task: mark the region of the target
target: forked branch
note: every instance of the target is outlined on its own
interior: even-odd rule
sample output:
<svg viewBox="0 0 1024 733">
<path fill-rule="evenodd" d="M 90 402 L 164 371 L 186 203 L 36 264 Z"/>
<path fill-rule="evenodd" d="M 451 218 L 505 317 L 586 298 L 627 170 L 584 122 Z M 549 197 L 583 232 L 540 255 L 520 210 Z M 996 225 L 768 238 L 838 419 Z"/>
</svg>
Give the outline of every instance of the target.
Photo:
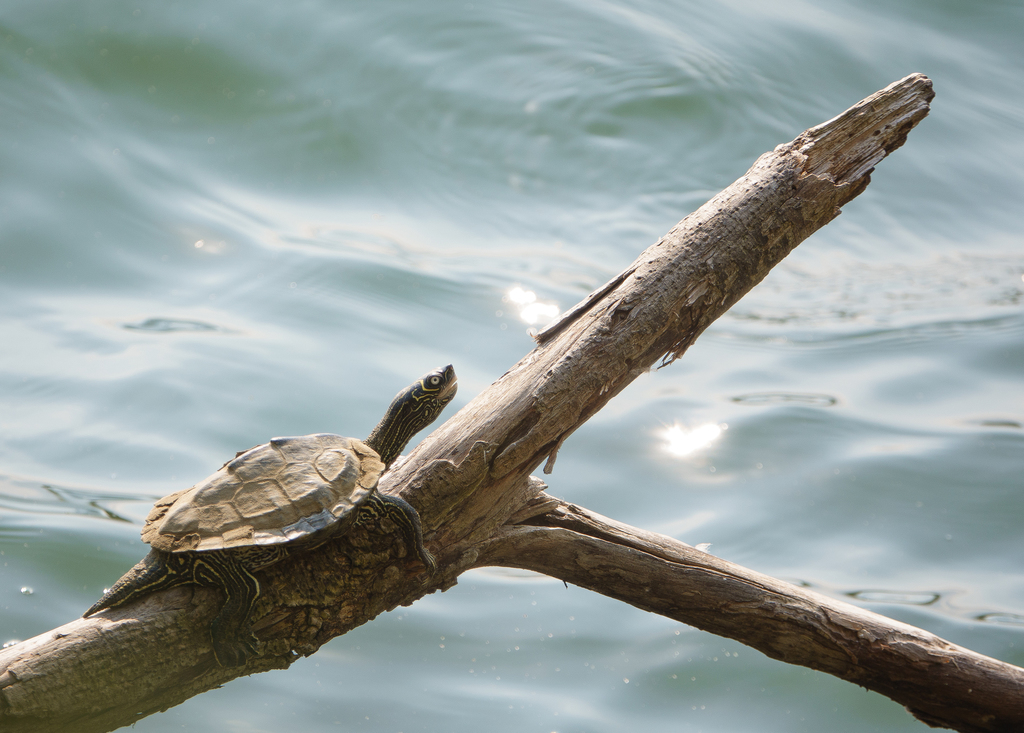
<svg viewBox="0 0 1024 733">
<path fill-rule="evenodd" d="M 968 731 L 1024 729 L 1020 702 L 1021 670 L 958 648 L 924 632 L 737 567 L 667 538 L 606 520 L 541 494 L 542 482 L 529 476 L 546 460 L 549 471 L 562 442 L 642 372 L 680 357 L 700 333 L 759 281 L 799 243 L 830 220 L 867 186 L 874 166 L 904 142 L 908 133 L 928 112 L 933 93 L 928 78 L 915 73 L 761 157 L 743 177 L 677 225 L 629 267 L 538 335 L 538 346 L 419 446 L 409 459 L 384 475 L 382 489 L 401 493 L 420 510 L 429 549 L 437 556 L 441 572 L 428 579 L 397 539 L 358 530 L 262 571 L 263 594 L 254 627 L 263 653 L 238 670 L 215 664 L 206 630 L 218 604 L 215 590 L 183 587 L 153 595 L 133 605 L 75 622 L 0 652 L 0 725 L 6 731 L 47 731 L 69 726 L 84 733 L 114 729 L 241 675 L 281 667 L 386 610 L 450 586 L 467 569 L 491 563 L 530 568 L 745 642 L 776 658 L 820 669 L 875 689 L 907 705 L 923 720 Z"/>
</svg>

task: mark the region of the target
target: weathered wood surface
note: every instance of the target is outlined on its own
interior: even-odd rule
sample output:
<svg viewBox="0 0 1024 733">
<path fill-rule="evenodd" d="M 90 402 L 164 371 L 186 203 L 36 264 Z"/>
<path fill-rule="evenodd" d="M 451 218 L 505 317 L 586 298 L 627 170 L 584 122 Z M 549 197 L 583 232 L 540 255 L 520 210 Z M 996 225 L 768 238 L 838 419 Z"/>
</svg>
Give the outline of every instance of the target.
<svg viewBox="0 0 1024 733">
<path fill-rule="evenodd" d="M 667 537 L 637 530 L 560 500 L 544 497 L 535 500 L 537 514 L 522 510 L 519 525 L 502 527 L 481 551 L 480 564 L 517 567 L 543 573 L 713 633 L 738 640 L 776 659 L 823 671 L 900 701 L 921 721 L 962 731 L 1024 731 L 1024 669 L 981 655 L 912 626 L 730 563 Z"/>
<path fill-rule="evenodd" d="M 875 689 L 912 708 L 923 719 L 969 731 L 1024 729 L 1019 693 L 1022 670 L 960 649 L 924 632 L 731 565 L 673 540 L 605 520 L 599 532 L 580 518 L 593 516 L 540 494 L 543 484 L 529 475 L 546 459 L 549 470 L 563 441 L 638 375 L 681 356 L 699 334 L 760 280 L 800 242 L 829 221 L 868 184 L 871 171 L 927 113 L 933 93 L 928 78 L 913 74 L 761 157 L 742 178 L 685 219 L 618 276 L 538 335 L 539 346 L 428 438 L 381 482 L 385 491 L 399 490 L 420 509 L 430 547 L 442 569 L 431 579 L 405 560 L 401 542 L 357 531 L 265 571 L 255 630 L 265 651 L 241 670 L 217 667 L 205 634 L 219 594 L 203 588 L 175 588 L 133 605 L 74 622 L 0 652 L 0 728 L 6 731 L 109 731 L 245 674 L 278 668 L 385 611 L 451 585 L 467 569 L 492 563 L 531 568 L 747 643 L 775 657 L 826 671 Z"/>
</svg>

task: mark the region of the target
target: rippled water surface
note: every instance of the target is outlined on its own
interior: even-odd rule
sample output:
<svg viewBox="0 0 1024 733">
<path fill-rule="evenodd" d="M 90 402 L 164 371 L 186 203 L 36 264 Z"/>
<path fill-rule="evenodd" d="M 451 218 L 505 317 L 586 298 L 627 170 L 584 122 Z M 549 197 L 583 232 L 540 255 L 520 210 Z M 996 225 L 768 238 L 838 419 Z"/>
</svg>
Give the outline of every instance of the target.
<svg viewBox="0 0 1024 733">
<path fill-rule="evenodd" d="M 202 479 L 237 450 L 279 435 L 326 431 L 365 436 L 398 388 L 433 366 L 453 361 L 460 375 L 459 407 L 532 347 L 526 330 L 606 281 L 679 220 L 745 171 L 757 156 L 911 72 L 928 73 L 937 93 L 931 113 L 837 220 L 808 240 L 673 365 L 639 379 L 564 445 L 550 492 L 627 522 L 703 544 L 722 557 L 892 616 L 999 659 L 1024 665 L 1024 307 L 1020 198 L 1024 185 L 1024 7 L 1018 2 L 664 2 L 427 3 L 49 2 L 6 1 L 0 14 L 0 627 L 4 641 L 31 637 L 79 616 L 144 550 L 137 533 L 153 499 Z M 467 574 L 456 588 L 381 617 L 283 671 L 240 680 L 136 724 L 136 731 L 623 731 L 924 731 L 899 706 L 873 693 L 548 578 L 496 568 Z"/>
</svg>

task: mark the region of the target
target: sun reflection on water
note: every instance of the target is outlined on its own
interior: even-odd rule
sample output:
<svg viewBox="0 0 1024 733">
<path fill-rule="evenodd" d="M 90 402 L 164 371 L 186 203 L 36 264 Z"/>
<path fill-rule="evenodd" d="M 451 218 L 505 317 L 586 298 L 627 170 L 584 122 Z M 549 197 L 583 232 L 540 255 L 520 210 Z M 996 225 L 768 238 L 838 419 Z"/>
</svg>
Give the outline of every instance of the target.
<svg viewBox="0 0 1024 733">
<path fill-rule="evenodd" d="M 692 428 L 685 427 L 677 423 L 664 429 L 662 436 L 665 440 L 664 449 L 671 454 L 678 457 L 684 457 L 708 446 L 720 437 L 723 432 L 728 429 L 728 425 L 708 423 Z"/>
<path fill-rule="evenodd" d="M 542 322 L 546 324 L 559 315 L 560 310 L 556 302 L 540 302 L 534 292 L 515 286 L 508 291 L 506 300 L 516 305 L 519 310 L 519 318 L 530 325 L 535 325 Z"/>
</svg>

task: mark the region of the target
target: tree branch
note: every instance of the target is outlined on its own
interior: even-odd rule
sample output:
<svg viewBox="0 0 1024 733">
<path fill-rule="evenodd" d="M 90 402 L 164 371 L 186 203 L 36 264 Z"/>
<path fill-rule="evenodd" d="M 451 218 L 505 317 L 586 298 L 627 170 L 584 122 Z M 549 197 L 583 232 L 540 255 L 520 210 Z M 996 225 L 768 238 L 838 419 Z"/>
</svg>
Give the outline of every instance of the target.
<svg viewBox="0 0 1024 733">
<path fill-rule="evenodd" d="M 549 575 L 709 632 L 735 639 L 776 659 L 825 672 L 880 693 L 906 706 L 915 717 L 929 724 L 964 731 L 1024 731 L 1024 669 L 978 654 L 917 628 L 730 563 L 665 536 L 641 531 L 573 505 L 542 495 L 534 502 L 540 514 L 521 513 L 521 523 L 503 528 L 483 547 L 477 564 L 519 567 Z"/>
<path fill-rule="evenodd" d="M 428 579 L 397 537 L 358 529 L 260 572 L 264 591 L 257 607 L 254 629 L 264 648 L 241 669 L 221 669 L 212 658 L 207 628 L 220 600 L 217 591 L 183 586 L 67 625 L 0 652 L 0 722 L 6 731 L 40 731 L 72 726 L 83 733 L 113 729 L 242 675 L 281 667 L 386 610 L 454 584 L 459 574 L 478 565 L 498 563 L 534 568 L 643 607 L 646 588 L 611 585 L 612 569 L 641 555 L 661 600 L 685 621 L 748 642 L 774 656 L 831 672 L 904 700 L 926 691 L 904 677 L 905 656 L 890 654 L 891 669 L 867 653 L 889 647 L 926 649 L 918 664 L 930 665 L 939 691 L 962 665 L 991 670 L 991 694 L 970 693 L 993 707 L 1001 693 L 993 678 L 1011 684 L 1021 670 L 967 652 L 918 630 L 839 604 L 715 559 L 666 538 L 605 522 L 630 542 L 581 531 L 583 512 L 538 495 L 542 484 L 529 476 L 546 458 L 549 473 L 561 443 L 642 372 L 680 357 L 700 333 L 760 280 L 800 242 L 829 221 L 868 184 L 874 166 L 904 142 L 908 133 L 928 112 L 933 93 L 928 78 L 915 73 L 760 158 L 742 178 L 685 219 L 623 272 L 536 336 L 539 345 L 382 478 L 381 489 L 401 492 L 420 509 L 429 547 L 437 556 L 442 571 Z M 939 702 L 915 706 L 927 722 L 959 725 L 960 717 L 944 718 Z M 554 547 L 559 563 L 536 556 L 543 545 Z M 749 624 L 760 618 L 749 636 L 735 625 Z M 704 597 L 708 587 L 720 587 L 722 595 Z M 809 660 L 802 644 L 822 655 Z M 961 730 L 1006 730 L 989 726 Z"/>
</svg>

